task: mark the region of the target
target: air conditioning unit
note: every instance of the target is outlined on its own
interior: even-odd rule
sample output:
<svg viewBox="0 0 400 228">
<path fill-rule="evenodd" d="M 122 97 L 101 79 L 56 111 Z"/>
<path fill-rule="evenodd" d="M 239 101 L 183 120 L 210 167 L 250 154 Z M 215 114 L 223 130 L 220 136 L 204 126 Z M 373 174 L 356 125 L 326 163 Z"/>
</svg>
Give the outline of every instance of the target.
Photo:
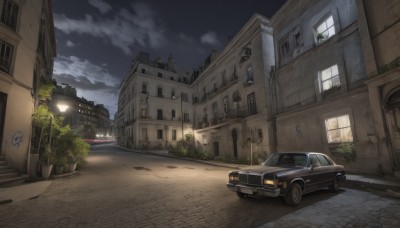
<svg viewBox="0 0 400 228">
<path fill-rule="evenodd" d="M 177 98 L 174 96 L 172 96 L 172 99 L 175 100 Z"/>
</svg>

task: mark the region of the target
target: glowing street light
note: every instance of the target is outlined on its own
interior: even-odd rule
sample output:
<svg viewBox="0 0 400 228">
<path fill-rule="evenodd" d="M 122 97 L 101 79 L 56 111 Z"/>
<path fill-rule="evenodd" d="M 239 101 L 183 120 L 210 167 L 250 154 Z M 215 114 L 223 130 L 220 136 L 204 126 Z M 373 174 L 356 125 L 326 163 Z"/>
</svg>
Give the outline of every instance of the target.
<svg viewBox="0 0 400 228">
<path fill-rule="evenodd" d="M 65 104 L 57 104 L 57 106 L 60 112 L 63 113 L 69 108 L 69 106 Z"/>
</svg>

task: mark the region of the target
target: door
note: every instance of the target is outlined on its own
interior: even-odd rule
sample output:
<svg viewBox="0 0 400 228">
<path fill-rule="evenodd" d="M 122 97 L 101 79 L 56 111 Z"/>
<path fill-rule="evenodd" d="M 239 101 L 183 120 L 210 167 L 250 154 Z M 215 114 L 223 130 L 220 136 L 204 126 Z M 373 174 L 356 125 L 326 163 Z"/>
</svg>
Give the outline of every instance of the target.
<svg viewBox="0 0 400 228">
<path fill-rule="evenodd" d="M 235 158 L 237 158 L 238 157 L 237 144 L 238 135 L 237 137 L 237 131 L 238 130 L 234 129 L 232 131 L 233 148 L 234 159 Z"/>
<path fill-rule="evenodd" d="M 400 166 L 400 90 L 398 90 L 398 91 L 392 94 L 387 101 L 385 110 L 386 112 L 386 120 L 388 129 L 390 133 L 390 138 L 393 151 L 394 162 L 396 166 Z"/>
<path fill-rule="evenodd" d="M 215 157 L 219 156 L 219 143 L 218 142 L 214 142 L 213 144 L 214 154 Z"/>
<path fill-rule="evenodd" d="M 0 92 L 0 154 L 3 154 L 2 147 L 3 149 L 2 142 L 4 130 L 5 117 L 6 113 L 7 98 L 7 94 L 3 93 Z"/>
</svg>

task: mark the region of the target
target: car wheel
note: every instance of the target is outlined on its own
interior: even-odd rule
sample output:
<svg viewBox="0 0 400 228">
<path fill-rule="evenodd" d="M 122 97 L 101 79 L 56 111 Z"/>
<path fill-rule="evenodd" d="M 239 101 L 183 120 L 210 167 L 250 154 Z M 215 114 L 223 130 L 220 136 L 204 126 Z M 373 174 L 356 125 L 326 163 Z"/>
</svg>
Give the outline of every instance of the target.
<svg viewBox="0 0 400 228">
<path fill-rule="evenodd" d="M 339 180 L 338 182 L 338 177 L 335 177 L 333 180 L 332 184 L 329 186 L 329 190 L 332 192 L 336 192 L 335 193 L 339 191 L 340 185 Z"/>
<path fill-rule="evenodd" d="M 237 196 L 241 199 L 243 199 L 247 198 L 247 194 L 242 193 L 240 192 L 236 192 Z"/>
<path fill-rule="evenodd" d="M 286 204 L 292 206 L 296 206 L 300 203 L 302 196 L 302 189 L 299 183 L 295 182 L 296 183 L 293 183 L 288 193 L 284 196 L 284 200 Z"/>
</svg>

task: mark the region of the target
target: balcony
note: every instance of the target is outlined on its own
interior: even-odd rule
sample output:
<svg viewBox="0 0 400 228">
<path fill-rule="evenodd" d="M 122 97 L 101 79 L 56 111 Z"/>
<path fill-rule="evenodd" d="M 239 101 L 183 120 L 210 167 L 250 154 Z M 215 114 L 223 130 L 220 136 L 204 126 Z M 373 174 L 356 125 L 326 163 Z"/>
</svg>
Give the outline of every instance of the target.
<svg viewBox="0 0 400 228">
<path fill-rule="evenodd" d="M 229 110 L 228 112 L 224 113 L 215 113 L 211 119 L 210 120 L 206 119 L 204 119 L 195 123 L 194 124 L 194 128 L 197 129 L 201 129 L 229 122 L 230 121 L 237 119 L 245 118 L 253 114 L 246 109 L 240 109 L 236 110 Z"/>
</svg>

